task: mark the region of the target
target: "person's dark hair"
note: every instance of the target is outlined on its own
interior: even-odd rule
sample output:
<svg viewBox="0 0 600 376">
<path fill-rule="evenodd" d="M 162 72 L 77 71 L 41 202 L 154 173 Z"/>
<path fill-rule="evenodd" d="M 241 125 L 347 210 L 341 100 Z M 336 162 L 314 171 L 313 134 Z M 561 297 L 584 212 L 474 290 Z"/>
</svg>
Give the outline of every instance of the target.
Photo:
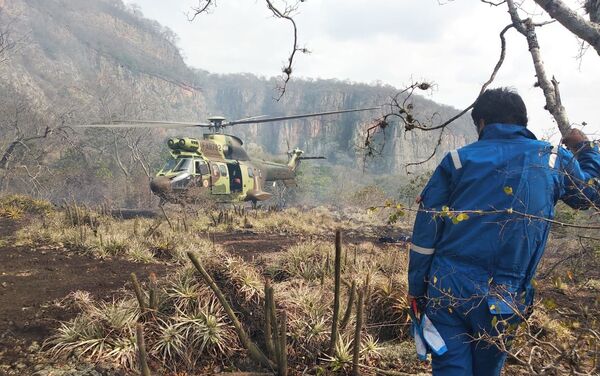
<svg viewBox="0 0 600 376">
<path fill-rule="evenodd" d="M 502 123 L 515 124 L 527 126 L 528 120 L 526 107 L 522 99 L 518 93 L 512 89 L 503 87 L 503 88 L 488 89 L 477 99 L 471 112 L 471 116 L 476 126 L 478 126 L 481 119 L 483 119 L 485 125 L 495 123 Z"/>
</svg>

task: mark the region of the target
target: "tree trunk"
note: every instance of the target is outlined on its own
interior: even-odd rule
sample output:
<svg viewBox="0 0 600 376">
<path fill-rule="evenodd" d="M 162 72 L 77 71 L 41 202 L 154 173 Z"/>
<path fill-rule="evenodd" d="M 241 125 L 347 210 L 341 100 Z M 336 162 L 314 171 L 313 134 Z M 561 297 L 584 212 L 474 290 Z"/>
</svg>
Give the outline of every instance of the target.
<svg viewBox="0 0 600 376">
<path fill-rule="evenodd" d="M 561 102 L 558 83 L 554 77 L 550 81 L 546 74 L 544 65 L 541 56 L 540 47 L 538 42 L 534 24 L 530 18 L 524 20 L 520 19 L 514 0 L 507 0 L 507 3 L 512 22 L 516 29 L 526 38 L 536 74 L 538 85 L 543 91 L 546 101 L 545 109 L 549 111 L 556 121 L 562 136 L 565 137 L 570 133 L 571 127 L 567 116 L 566 111 Z"/>
<path fill-rule="evenodd" d="M 600 0 L 587 0 L 584 6 L 585 6 L 586 11 L 589 15 L 591 21 L 595 23 L 599 23 L 600 25 Z"/>
<path fill-rule="evenodd" d="M 590 22 L 576 12 L 568 6 L 561 0 L 533 0 L 553 18 L 578 37 L 590 44 L 600 56 L 600 25 L 596 23 L 600 15 L 598 0 L 587 0 L 585 5 L 590 14 L 590 18 L 595 22 Z M 593 12 L 589 11 L 590 7 Z"/>
</svg>

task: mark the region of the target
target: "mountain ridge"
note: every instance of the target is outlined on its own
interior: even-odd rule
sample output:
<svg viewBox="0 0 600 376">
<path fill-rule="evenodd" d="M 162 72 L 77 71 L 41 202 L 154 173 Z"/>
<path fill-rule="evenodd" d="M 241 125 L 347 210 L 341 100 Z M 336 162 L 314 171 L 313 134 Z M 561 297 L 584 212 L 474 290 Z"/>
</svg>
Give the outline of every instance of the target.
<svg viewBox="0 0 600 376">
<path fill-rule="evenodd" d="M 14 33 L 21 38 L 20 46 L 0 68 L 0 88 L 4 93 L 17 92 L 31 108 L 44 115 L 52 114 L 68 124 L 74 124 L 122 118 L 192 121 L 203 121 L 210 115 L 220 114 L 232 119 L 256 115 L 283 115 L 318 112 L 331 109 L 368 107 L 385 102 L 397 90 L 389 85 L 380 86 L 334 80 L 294 79 L 289 83 L 285 96 L 279 101 L 275 101 L 277 78 L 263 78 L 250 74 L 215 74 L 187 66 L 176 44 L 177 35 L 155 21 L 146 19 L 134 8 L 127 7 L 121 0 L 13 0 L 3 4 L 4 16 L 14 20 Z M 302 148 L 312 155 L 325 155 L 331 163 L 357 167 L 363 162 L 364 125 L 372 121 L 380 113 L 353 113 L 277 124 L 239 126 L 230 131 L 268 154 L 285 153 L 288 144 Z M 406 132 L 396 124 L 392 124 L 387 131 L 385 147 L 381 156 L 367 164 L 372 173 L 404 174 L 406 163 L 425 160 L 430 156 L 438 141 L 438 132 Z M 433 169 L 445 151 L 457 148 L 475 139 L 475 132 L 467 118 L 461 118 L 446 131 L 436 156 L 414 171 Z M 444 119 L 456 114 L 457 110 L 417 96 L 414 100 L 415 112 L 425 119 L 437 112 Z M 155 169 L 161 161 L 164 138 L 175 132 L 153 131 L 146 134 L 149 151 L 158 154 L 147 158 L 151 169 Z M 109 145 L 111 135 L 92 132 L 78 137 L 79 146 L 83 142 Z M 186 135 L 200 137 L 199 130 L 186 131 Z M 55 151 L 56 158 L 64 158 L 64 150 Z"/>
</svg>

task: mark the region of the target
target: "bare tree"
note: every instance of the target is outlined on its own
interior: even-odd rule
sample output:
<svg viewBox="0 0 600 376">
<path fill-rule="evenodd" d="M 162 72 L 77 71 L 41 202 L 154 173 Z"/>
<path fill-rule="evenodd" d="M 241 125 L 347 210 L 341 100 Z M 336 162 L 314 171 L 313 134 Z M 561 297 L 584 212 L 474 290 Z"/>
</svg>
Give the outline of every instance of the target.
<svg viewBox="0 0 600 376">
<path fill-rule="evenodd" d="M 7 57 L 7 52 L 15 47 L 16 43 L 12 37 L 11 32 L 12 20 L 5 20 L 4 12 L 2 7 L 0 5 L 0 63 L 6 61 Z"/>
<path fill-rule="evenodd" d="M 277 102 L 283 97 L 286 91 L 286 87 L 292 76 L 294 60 L 298 52 L 303 53 L 311 53 L 307 48 L 299 46 L 297 25 L 293 17 L 297 13 L 299 5 L 306 0 L 297 0 L 290 4 L 286 0 L 277 1 L 281 4 L 276 4 L 277 0 L 264 0 L 265 4 L 275 18 L 287 21 L 291 26 L 293 34 L 291 51 L 282 69 L 282 75 L 280 83 L 277 88 L 279 94 L 276 98 Z M 198 16 L 204 13 L 209 13 L 217 4 L 216 0 L 199 0 L 198 6 L 192 8 L 192 12 L 187 16 L 191 22 Z"/>
<path fill-rule="evenodd" d="M 67 124 L 70 113 L 52 114 L 42 117 L 41 113 L 31 108 L 30 99 L 20 94 L 10 87 L 1 87 L 2 91 L 7 94 L 0 105 L 0 187 L 5 188 L 11 180 L 18 180 L 23 182 L 23 187 L 28 190 L 30 194 L 41 195 L 48 189 L 41 182 L 42 177 L 52 174 L 46 162 L 46 155 L 52 150 L 56 150 L 56 142 L 61 142 L 68 138 L 68 128 Z"/>
<path fill-rule="evenodd" d="M 596 0 L 586 0 L 585 7 L 590 16 L 590 20 L 586 20 L 583 16 L 579 14 L 568 6 L 561 0 L 534 0 L 537 4 L 545 10 L 551 17 L 555 19 L 576 36 L 585 41 L 596 50 L 600 56 L 600 24 L 598 24 L 600 16 L 600 1 Z"/>
<path fill-rule="evenodd" d="M 586 11 L 589 15 L 591 21 L 595 23 L 600 24 L 600 1 L 598 0 L 586 0 L 585 7 Z"/>
</svg>

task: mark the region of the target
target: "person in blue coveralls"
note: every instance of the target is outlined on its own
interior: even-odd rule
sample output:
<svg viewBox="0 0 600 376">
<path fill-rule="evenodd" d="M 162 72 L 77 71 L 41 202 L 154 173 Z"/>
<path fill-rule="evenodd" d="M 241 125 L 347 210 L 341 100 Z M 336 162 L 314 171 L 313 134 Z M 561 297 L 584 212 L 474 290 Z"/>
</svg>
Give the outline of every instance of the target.
<svg viewBox="0 0 600 376">
<path fill-rule="evenodd" d="M 441 355 L 432 354 L 432 373 L 437 376 L 500 375 L 506 356 L 499 346 L 490 345 L 489 337 L 496 337 L 528 316 L 534 293 L 532 281 L 547 241 L 556 203 L 560 199 L 573 208 L 584 209 L 600 206 L 600 154 L 597 146 L 590 142 L 581 131 L 573 129 L 563 140 L 567 149 L 537 139 L 527 128 L 528 121 L 526 107 L 520 96 L 512 89 L 498 88 L 485 91 L 477 100 L 471 114 L 479 135 L 478 141 L 445 155 L 418 199 L 421 205 L 415 221 L 409 259 L 409 303 L 419 302 L 419 309 L 425 312 L 443 339 L 448 350 Z"/>
</svg>

